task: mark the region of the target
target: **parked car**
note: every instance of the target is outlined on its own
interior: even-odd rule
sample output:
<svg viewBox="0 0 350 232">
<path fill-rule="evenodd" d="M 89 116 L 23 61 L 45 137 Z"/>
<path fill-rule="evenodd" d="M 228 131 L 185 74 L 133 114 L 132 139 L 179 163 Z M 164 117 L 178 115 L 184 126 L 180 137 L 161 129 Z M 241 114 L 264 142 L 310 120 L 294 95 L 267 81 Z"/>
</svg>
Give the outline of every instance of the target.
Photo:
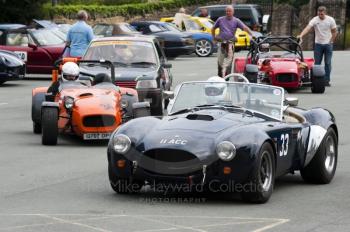
<svg viewBox="0 0 350 232">
<path fill-rule="evenodd" d="M 255 31 L 263 32 L 267 32 L 267 27 L 269 20 L 270 15 L 263 15 L 261 6 L 254 4 L 238 4 L 234 5 L 234 16 L 238 18 L 250 28 Z M 225 10 L 228 5 L 212 5 L 208 6 L 198 7 L 192 14 L 192 16 L 200 16 L 200 8 L 205 8 L 208 10 L 208 14 L 211 20 L 216 21 L 220 17 L 226 15 Z"/>
<path fill-rule="evenodd" d="M 214 25 L 214 21 L 208 18 L 200 17 L 186 17 L 188 18 L 184 18 L 183 24 L 181 29 L 188 32 L 203 32 L 211 35 L 211 31 Z M 248 33 L 239 29 L 237 29 L 235 35 L 236 36 L 235 49 L 236 52 L 242 49 L 248 49 L 250 45 L 250 37 Z M 210 47 L 208 43 L 203 40 L 204 41 L 196 41 L 196 52 L 197 54 L 197 49 L 201 49 Z M 172 23 L 174 19 L 173 17 L 170 17 L 166 18 L 162 18 L 160 21 Z M 216 29 L 215 34 L 218 35 L 219 33 L 219 29 Z"/>
<path fill-rule="evenodd" d="M 137 103 L 138 99 L 136 91 L 132 89 L 117 87 L 113 84 L 114 77 L 114 64 L 108 61 L 76 61 L 81 64 L 82 62 L 95 65 L 101 65 L 109 67 L 110 75 L 99 75 L 83 76 L 87 74 L 81 74 L 78 80 L 74 81 L 69 81 L 55 80 L 58 78 L 53 73 L 53 81 L 60 81 L 59 90 L 57 93 L 47 92 L 50 90 L 46 87 L 39 87 L 32 90 L 32 110 L 33 132 L 38 134 L 42 134 L 42 145 L 57 145 L 58 134 L 73 134 L 85 140 L 108 140 L 112 132 L 123 123 L 126 114 L 133 117 L 132 107 L 133 103 Z M 127 111 L 127 106 L 131 106 L 130 112 Z M 59 70 L 60 64 L 58 64 L 56 72 Z M 61 64 L 65 63 L 64 58 Z M 71 62 L 71 59 L 66 60 Z"/>
<path fill-rule="evenodd" d="M 266 37 L 259 37 L 256 41 L 252 41 L 252 46 L 246 57 L 240 58 L 236 58 L 234 62 L 234 73 L 243 73 L 248 78 L 250 82 L 269 84 L 290 89 L 297 89 L 301 87 L 311 87 L 311 91 L 314 93 L 324 93 L 325 89 L 325 74 L 324 67 L 320 65 L 316 65 L 312 57 L 304 57 L 302 49 L 297 39 L 290 36 L 270 36 Z M 281 51 L 273 51 L 278 49 L 284 51 L 281 55 Z"/>
<path fill-rule="evenodd" d="M 93 31 L 96 37 L 107 37 L 119 35 L 133 35 L 142 34 L 136 30 L 130 24 L 126 23 L 115 23 L 113 24 L 101 23 L 93 26 Z"/>
<path fill-rule="evenodd" d="M 195 50 L 195 42 L 191 35 L 171 30 L 165 26 L 163 22 L 153 21 L 140 21 L 138 22 L 134 22 L 130 23 L 135 29 L 145 35 L 152 35 L 157 37 L 163 45 L 165 53 L 167 57 L 176 57 L 182 55 L 187 55 L 192 54 Z"/>
<path fill-rule="evenodd" d="M 19 80 L 23 78 L 25 75 L 25 64 L 20 58 L 18 55 L 12 52 L 4 50 L 0 50 L 0 85 L 1 85 L 7 81 L 15 80 Z"/>
<path fill-rule="evenodd" d="M 16 29 L 11 29 L 1 30 L 0 41 L 0 49 L 14 52 L 20 56 L 22 60 L 26 62 L 26 69 L 27 73 L 50 74 L 54 63 L 62 55 L 65 45 L 65 40 L 56 35 L 52 30 L 48 29 L 34 29 L 25 27 L 21 27 Z"/>
<path fill-rule="evenodd" d="M 94 39 L 91 43 L 82 59 L 85 60 L 107 60 L 113 62 L 115 69 L 115 84 L 118 86 L 132 88 L 137 90 L 140 101 L 146 101 L 150 103 L 151 111 L 151 115 L 163 115 L 163 109 L 167 106 L 168 102 L 164 97 L 164 91 L 170 90 L 173 78 L 170 70 L 172 66 L 168 63 L 163 50 L 158 40 L 151 36 L 135 35 L 133 36 L 121 36 L 100 38 Z M 87 65 L 81 65 L 81 71 L 85 73 L 90 73 L 95 74 L 108 71 L 107 69 L 99 66 Z"/>
<path fill-rule="evenodd" d="M 335 119 L 332 113 L 322 108 L 302 109 L 297 107 L 297 98 L 285 98 L 284 88 L 251 83 L 222 81 L 195 81 L 182 83 L 176 90 L 173 104 L 169 104 L 169 115 L 163 118 L 145 117 L 125 123 L 112 134 L 107 153 L 109 178 L 112 189 L 118 193 L 137 193 L 144 185 L 159 186 L 168 185 L 175 191 L 187 190 L 200 191 L 206 190 L 213 193 L 224 192 L 228 194 L 237 194 L 235 186 L 240 186 L 243 200 L 256 203 L 263 203 L 269 200 L 273 192 L 275 179 L 288 173 L 300 172 L 304 180 L 311 183 L 326 184 L 331 182 L 336 171 L 338 152 L 338 131 Z"/>
</svg>

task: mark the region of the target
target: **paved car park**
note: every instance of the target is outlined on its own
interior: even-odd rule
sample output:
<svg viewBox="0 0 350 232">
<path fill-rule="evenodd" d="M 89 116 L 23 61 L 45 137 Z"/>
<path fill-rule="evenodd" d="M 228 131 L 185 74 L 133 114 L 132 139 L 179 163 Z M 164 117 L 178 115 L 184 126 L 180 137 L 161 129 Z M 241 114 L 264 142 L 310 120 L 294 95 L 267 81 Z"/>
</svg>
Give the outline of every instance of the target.
<svg viewBox="0 0 350 232">
<path fill-rule="evenodd" d="M 27 80 L 5 83 L 0 89 L 0 231 L 202 231 L 347 231 L 350 226 L 349 220 L 350 214 L 349 208 L 350 204 L 348 179 L 350 178 L 350 157 L 346 154 L 350 147 L 350 127 L 347 122 L 350 109 L 348 101 L 350 85 L 347 75 L 350 52 L 335 52 L 333 62 L 332 87 L 326 89 L 326 93 L 322 95 L 311 94 L 309 89 L 300 90 L 289 94 L 299 97 L 299 106 L 307 108 L 320 106 L 331 110 L 336 117 L 340 135 L 338 168 L 334 180 L 328 185 L 312 185 L 304 183 L 298 173 L 281 178 L 277 181 L 274 193 L 268 203 L 260 205 L 246 204 L 236 196 L 221 194 L 169 194 L 165 196 L 147 189 L 136 195 L 116 195 L 109 186 L 107 172 L 106 143 L 90 143 L 69 137 L 60 137 L 58 147 L 45 147 L 41 145 L 41 136 L 32 134 L 32 123 L 30 118 L 31 88 L 48 85 L 48 80 Z M 172 61 L 175 84 L 189 80 L 204 80 L 216 73 L 216 57 L 200 58 L 194 57 L 179 57 Z"/>
</svg>

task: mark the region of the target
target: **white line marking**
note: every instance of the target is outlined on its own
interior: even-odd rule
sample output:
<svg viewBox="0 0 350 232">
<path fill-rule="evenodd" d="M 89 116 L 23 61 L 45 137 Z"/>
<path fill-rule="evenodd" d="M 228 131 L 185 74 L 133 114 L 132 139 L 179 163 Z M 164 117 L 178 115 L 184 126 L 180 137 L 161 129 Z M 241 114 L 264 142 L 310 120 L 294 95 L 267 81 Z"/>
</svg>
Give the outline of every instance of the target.
<svg viewBox="0 0 350 232">
<path fill-rule="evenodd" d="M 244 222 L 233 222 L 229 223 L 217 224 L 213 224 L 198 226 L 193 227 L 195 228 L 210 227 L 224 226 L 231 225 L 249 224 L 258 223 L 266 223 L 266 221 L 246 221 Z"/>
<path fill-rule="evenodd" d="M 178 229 L 184 229 L 200 232 L 207 232 L 206 230 L 198 229 L 191 227 L 183 226 L 170 223 L 166 222 L 158 221 L 160 220 L 151 219 L 147 218 L 147 220 L 144 216 L 140 217 L 132 215 L 129 216 L 132 217 L 147 221 L 154 222 L 161 224 L 167 225 L 169 226 L 176 227 Z"/>
<path fill-rule="evenodd" d="M 262 232 L 273 228 L 277 226 L 281 225 L 290 221 L 289 219 L 280 219 L 278 222 L 274 223 L 258 229 L 257 229 L 252 232 Z"/>
<path fill-rule="evenodd" d="M 172 227 L 171 228 L 157 229 L 142 230 L 138 231 L 133 231 L 136 232 L 152 232 L 165 231 L 178 230 L 178 228 Z"/>
<path fill-rule="evenodd" d="M 91 226 L 77 222 L 67 220 L 59 218 L 56 217 L 43 214 L 39 215 L 39 216 L 47 218 L 58 221 L 62 223 L 74 225 L 87 228 L 93 230 L 95 230 L 101 232 L 110 232 L 112 231 L 101 229 L 103 228 L 99 228 L 97 227 Z"/>
<path fill-rule="evenodd" d="M 9 104 L 7 103 L 0 103 L 0 106 Z"/>
</svg>

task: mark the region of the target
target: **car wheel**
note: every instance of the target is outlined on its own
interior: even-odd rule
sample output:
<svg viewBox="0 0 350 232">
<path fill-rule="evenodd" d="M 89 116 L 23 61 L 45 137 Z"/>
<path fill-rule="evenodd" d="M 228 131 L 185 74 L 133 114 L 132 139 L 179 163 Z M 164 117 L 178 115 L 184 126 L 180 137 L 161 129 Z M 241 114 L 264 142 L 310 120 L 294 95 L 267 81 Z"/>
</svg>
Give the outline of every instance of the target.
<svg viewBox="0 0 350 232">
<path fill-rule="evenodd" d="M 108 165 L 108 169 L 109 179 L 111 187 L 116 193 L 121 194 L 138 193 L 141 189 L 143 185 L 140 181 L 130 181 L 130 179 L 124 178 L 120 178 L 114 174 L 114 173 L 110 165 Z"/>
<path fill-rule="evenodd" d="M 42 144 L 45 145 L 55 145 L 57 144 L 58 130 L 58 110 L 55 108 L 51 108 L 47 107 L 49 108 L 43 108 L 42 111 Z"/>
<path fill-rule="evenodd" d="M 275 157 L 273 149 L 269 143 L 264 143 L 258 154 L 257 165 L 255 171 L 253 171 L 252 175 L 249 181 L 245 183 L 246 187 L 244 188 L 244 192 L 242 192 L 242 199 L 248 202 L 257 203 L 264 203 L 268 201 L 272 194 L 274 186 L 275 174 Z"/>
<path fill-rule="evenodd" d="M 7 81 L 0 81 L 0 85 L 1 85 Z"/>
<path fill-rule="evenodd" d="M 324 93 L 325 91 L 325 82 L 324 78 L 313 78 L 312 81 L 311 89 L 312 93 Z"/>
<path fill-rule="evenodd" d="M 319 184 L 326 184 L 330 183 L 334 176 L 336 170 L 337 164 L 337 159 L 338 153 L 337 146 L 338 142 L 336 134 L 333 128 L 329 128 L 318 150 L 313 158 L 309 164 L 300 171 L 302 178 L 307 182 Z"/>
<path fill-rule="evenodd" d="M 42 130 L 42 128 L 41 124 L 33 122 L 33 133 L 36 134 L 41 134 Z"/>
<path fill-rule="evenodd" d="M 195 48 L 196 48 L 195 52 L 197 56 L 202 57 L 207 57 L 211 55 L 213 51 L 213 45 L 210 41 L 205 39 L 201 39 L 201 40 L 196 41 Z"/>
</svg>

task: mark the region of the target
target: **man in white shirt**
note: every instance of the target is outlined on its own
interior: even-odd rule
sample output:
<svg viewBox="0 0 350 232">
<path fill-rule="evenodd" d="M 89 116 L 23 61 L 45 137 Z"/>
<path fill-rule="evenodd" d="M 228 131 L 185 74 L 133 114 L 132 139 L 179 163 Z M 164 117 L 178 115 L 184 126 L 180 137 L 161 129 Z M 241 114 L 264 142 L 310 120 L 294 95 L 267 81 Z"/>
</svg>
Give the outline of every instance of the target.
<svg viewBox="0 0 350 232">
<path fill-rule="evenodd" d="M 333 17 L 326 15 L 326 7 L 320 6 L 318 9 L 318 16 L 314 17 L 305 28 L 298 37 L 301 39 L 313 28 L 315 32 L 315 39 L 314 54 L 315 64 L 321 64 L 324 55 L 325 70 L 326 76 L 325 75 L 326 86 L 330 86 L 331 61 L 332 57 L 333 49 L 333 43 L 337 35 L 337 30 L 336 23 Z"/>
</svg>

